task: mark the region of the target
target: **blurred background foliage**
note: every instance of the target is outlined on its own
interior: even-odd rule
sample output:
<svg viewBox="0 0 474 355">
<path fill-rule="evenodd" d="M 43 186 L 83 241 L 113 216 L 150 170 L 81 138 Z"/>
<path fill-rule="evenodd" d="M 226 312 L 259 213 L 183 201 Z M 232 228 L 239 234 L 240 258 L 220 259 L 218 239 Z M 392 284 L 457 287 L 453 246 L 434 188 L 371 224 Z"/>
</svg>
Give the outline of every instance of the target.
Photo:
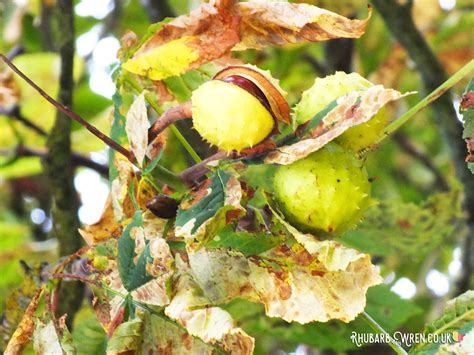
<svg viewBox="0 0 474 355">
<path fill-rule="evenodd" d="M 426 323 L 439 316 L 447 300 L 467 290 L 459 281 L 472 276 L 472 265 L 461 262 L 464 254 L 474 251 L 465 250 L 465 239 L 472 237 L 465 222 L 468 211 L 461 209 L 462 185 L 456 178 L 449 149 L 432 117 L 432 110 L 427 109 L 416 116 L 368 158 L 368 169 L 373 181 L 373 197 L 381 202 L 370 208 L 361 227 L 342 237 L 345 243 L 371 254 L 375 263 L 381 268 L 385 283 L 370 290 L 368 296 L 368 312 L 389 331 L 420 331 Z M 0 328 L 0 349 L 4 346 L 31 297 L 31 285 L 41 281 L 42 267 L 57 260 L 57 242 L 51 234 L 51 196 L 42 173 L 41 159 L 44 154 L 46 136 L 54 121 L 55 109 L 26 84 L 5 70 L 0 72 L 0 266 L 0 313 L 4 314 Z M 375 11 L 364 36 L 359 39 L 334 41 L 235 53 L 240 59 L 270 70 L 288 92 L 290 105 L 297 102 L 302 91 L 310 87 L 316 76 L 323 77 L 337 70 L 356 71 L 373 82 L 402 91 L 419 91 L 390 109 L 391 118 L 395 117 L 420 100 L 425 94 L 418 69 L 402 47 L 391 35 L 379 13 Z M 76 44 L 74 110 L 103 131 L 110 131 L 114 86 L 112 78 L 121 37 L 128 30 L 142 37 L 150 23 L 189 12 L 201 3 L 197 0 L 76 0 L 75 5 Z M 0 5 L 0 53 L 10 53 L 15 64 L 49 94 L 56 96 L 58 88 L 59 60 L 57 49 L 58 26 L 51 13 L 54 0 L 3 0 Z M 329 353 L 346 351 L 376 353 L 390 351 L 377 345 L 367 349 L 355 349 L 350 339 L 351 330 L 369 331 L 359 318 L 348 325 L 338 322 L 303 326 L 263 317 L 261 306 L 241 301 L 234 301 L 226 307 L 242 327 L 257 338 L 257 353 L 297 350 L 309 354 L 312 348 Z M 474 10 L 470 0 L 413 0 L 412 14 L 414 21 L 450 76 L 473 57 Z M 108 160 L 104 145 L 78 125 L 73 124 L 72 150 L 89 160 L 86 165 L 78 159 L 74 183 L 81 202 L 79 217 L 82 223 L 93 223 L 98 219 L 108 193 L 106 170 L 101 169 Z M 80 353 L 99 354 L 103 352 L 105 335 L 93 315 L 86 295 L 83 307 L 76 317 L 73 337 Z M 300 1 L 323 7 L 349 17 L 364 18 L 367 10 L 365 0 L 306 0 Z M 194 70 L 180 79 L 170 78 L 167 83 L 182 102 L 206 77 Z M 189 166 L 189 158 L 171 135 L 162 163 L 176 173 Z M 255 183 L 267 183 L 267 174 L 256 166 L 249 179 Z M 453 104 L 457 109 L 464 82 L 455 88 Z"/>
</svg>

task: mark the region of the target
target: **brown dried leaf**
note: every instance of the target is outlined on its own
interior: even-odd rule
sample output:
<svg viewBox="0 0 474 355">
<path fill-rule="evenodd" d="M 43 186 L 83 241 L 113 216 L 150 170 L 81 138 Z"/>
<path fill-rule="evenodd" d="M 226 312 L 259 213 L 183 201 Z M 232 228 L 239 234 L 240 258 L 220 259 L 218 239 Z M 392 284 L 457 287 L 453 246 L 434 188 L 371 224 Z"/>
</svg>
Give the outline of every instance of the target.
<svg viewBox="0 0 474 355">
<path fill-rule="evenodd" d="M 112 206 L 112 199 L 110 193 L 107 199 L 101 216 L 98 222 L 91 225 L 86 225 L 84 229 L 79 231 L 81 235 L 84 239 L 88 245 L 95 245 L 111 238 L 120 230 L 120 226 L 115 218 Z"/>
<path fill-rule="evenodd" d="M 188 15 L 181 16 L 164 25 L 127 61 L 122 66 L 127 70 L 138 75 L 145 75 L 154 80 L 160 80 L 173 75 L 179 75 L 202 64 L 223 56 L 228 53 L 235 44 L 239 42 L 238 29 L 239 17 L 233 15 L 223 7 L 230 4 L 217 5 L 213 1 L 202 5 Z"/>
<path fill-rule="evenodd" d="M 60 339 L 58 335 L 55 327 L 52 321 L 46 323 L 38 319 L 36 322 L 33 339 L 35 354 L 41 355 L 52 354 L 62 354 L 63 352 L 60 342 Z"/>
<path fill-rule="evenodd" d="M 378 112 L 378 110 L 390 101 L 397 100 L 412 93 L 402 94 L 394 89 L 386 89 L 379 84 L 361 92 L 354 92 L 342 97 L 337 100 L 337 106 L 327 114 L 317 128 L 313 138 L 304 139 L 292 145 L 280 147 L 274 151 L 269 153 L 265 159 L 265 163 L 272 164 L 280 164 L 285 165 L 290 164 L 297 160 L 304 158 L 313 152 L 318 150 L 353 126 L 366 122 Z"/>
<path fill-rule="evenodd" d="M 20 93 L 20 88 L 15 80 L 14 81 L 13 72 L 9 70 L 4 70 L 6 71 L 0 72 L 0 107 L 6 108 L 11 107 L 18 103 L 20 97 L 21 91 Z"/>
<path fill-rule="evenodd" d="M 131 184 L 135 184 L 134 192 L 138 190 L 138 186 L 132 164 L 128 161 L 116 155 L 114 162 L 114 164 L 118 171 L 118 176 L 112 181 L 111 188 L 111 197 L 113 210 L 116 220 L 120 221 L 125 218 L 130 218 L 135 214 L 135 210 L 129 194 L 129 191 Z"/>
<path fill-rule="evenodd" d="M 181 16 L 168 23 L 162 25 L 154 35 L 149 39 L 123 64 L 123 68 L 133 73 L 147 76 L 153 80 L 161 80 L 173 75 L 180 75 L 203 64 L 228 55 L 232 49 L 239 50 L 251 48 L 258 49 L 273 45 L 283 45 L 291 43 L 322 41 L 335 38 L 358 38 L 363 34 L 371 12 L 369 7 L 369 16 L 364 20 L 352 20 L 329 11 L 306 4 L 294 4 L 283 2 L 264 2 L 213 1 L 203 4 L 188 15 Z"/>
<path fill-rule="evenodd" d="M 293 43 L 323 41 L 336 38 L 358 38 L 363 35 L 372 11 L 370 6 L 368 17 L 364 20 L 352 20 L 327 10 L 307 4 L 296 4 L 280 2 L 250 2 L 239 3 L 240 14 L 242 18 L 240 28 L 241 42 L 234 48 L 239 50 L 251 48 L 260 49 L 270 45 L 282 45 Z"/>
<path fill-rule="evenodd" d="M 13 355 L 20 354 L 24 348 L 31 340 L 34 331 L 35 323 L 34 325 L 33 315 L 37 308 L 43 292 L 43 287 L 37 291 L 37 292 L 31 301 L 26 310 L 24 316 L 14 333 L 8 344 L 4 352 L 5 355 Z"/>
</svg>

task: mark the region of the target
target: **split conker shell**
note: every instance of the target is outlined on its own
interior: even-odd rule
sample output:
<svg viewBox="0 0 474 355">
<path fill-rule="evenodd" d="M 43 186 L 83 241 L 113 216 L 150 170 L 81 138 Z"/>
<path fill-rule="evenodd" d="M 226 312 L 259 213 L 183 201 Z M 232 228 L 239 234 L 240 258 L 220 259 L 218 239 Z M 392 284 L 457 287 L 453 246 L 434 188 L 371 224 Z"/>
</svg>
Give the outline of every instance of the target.
<svg viewBox="0 0 474 355">
<path fill-rule="evenodd" d="M 314 233 L 318 236 L 337 236 L 355 226 L 370 203 L 370 184 L 367 173 L 360 160 L 356 158 L 353 152 L 345 150 L 334 142 L 329 144 L 305 158 L 288 165 L 278 166 L 274 177 L 274 191 L 276 199 L 282 211 L 287 219 L 302 231 Z"/>
<path fill-rule="evenodd" d="M 271 134 L 276 123 L 272 115 L 262 103 L 253 95 L 237 85 L 219 80 L 212 80 L 203 84 L 192 93 L 192 108 L 193 124 L 198 133 L 210 143 L 225 151 L 240 151 L 258 144 Z"/>
</svg>

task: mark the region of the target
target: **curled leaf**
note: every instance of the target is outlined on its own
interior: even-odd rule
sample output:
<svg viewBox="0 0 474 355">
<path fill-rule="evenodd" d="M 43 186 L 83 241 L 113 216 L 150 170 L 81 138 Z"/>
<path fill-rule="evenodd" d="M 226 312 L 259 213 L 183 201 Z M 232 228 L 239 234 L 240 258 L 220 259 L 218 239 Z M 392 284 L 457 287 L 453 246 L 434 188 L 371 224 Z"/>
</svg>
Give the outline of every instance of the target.
<svg viewBox="0 0 474 355">
<path fill-rule="evenodd" d="M 133 152 L 138 163 L 141 166 L 145 157 L 146 152 L 148 145 L 148 129 L 150 125 L 148 120 L 144 94 L 142 92 L 135 100 L 131 106 L 127 114 L 125 127 L 132 152 Z"/>
<path fill-rule="evenodd" d="M 270 45 L 281 45 L 293 43 L 323 41 L 336 38 L 358 38 L 364 34 L 372 10 L 369 6 L 369 16 L 364 20 L 352 20 L 330 11 L 307 4 L 296 4 L 281 2 L 264 2 L 251 1 L 239 3 L 240 16 L 242 17 L 240 28 L 241 41 L 235 49 L 246 49 L 251 48 L 260 49 Z"/>
<path fill-rule="evenodd" d="M 163 24 L 153 36 L 139 48 L 137 52 L 127 61 L 123 64 L 123 68 L 135 74 L 145 75 L 154 80 L 161 80 L 171 76 L 180 75 L 190 69 L 196 68 L 205 63 L 224 56 L 239 41 L 238 32 L 238 17 L 233 15 L 223 7 L 212 3 L 202 5 L 188 15 L 181 16 L 168 23 Z"/>
<path fill-rule="evenodd" d="M 268 154 L 264 161 L 269 164 L 278 164 L 287 165 L 292 163 L 297 160 L 304 158 L 313 152 L 316 151 L 352 127 L 366 122 L 377 113 L 378 110 L 390 101 L 397 100 L 412 93 L 402 94 L 396 90 L 390 89 L 386 89 L 380 85 L 376 85 L 364 91 L 351 93 L 340 98 L 336 101 L 334 106 L 321 120 L 318 127 L 312 132 L 313 138 L 303 139 L 294 144 L 280 147 Z"/>
</svg>

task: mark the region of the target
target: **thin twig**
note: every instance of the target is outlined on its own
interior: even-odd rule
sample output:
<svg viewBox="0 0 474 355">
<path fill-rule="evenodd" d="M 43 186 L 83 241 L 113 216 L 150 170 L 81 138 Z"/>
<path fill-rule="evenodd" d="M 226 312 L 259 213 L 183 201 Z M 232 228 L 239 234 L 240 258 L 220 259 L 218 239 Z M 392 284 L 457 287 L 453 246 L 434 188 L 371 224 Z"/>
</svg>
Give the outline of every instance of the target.
<svg viewBox="0 0 474 355">
<path fill-rule="evenodd" d="M 193 186 L 198 179 L 206 174 L 210 170 L 207 166 L 210 162 L 220 160 L 226 158 L 233 158 L 230 156 L 228 156 L 226 152 L 220 151 L 211 156 L 181 172 L 179 176 L 188 186 Z"/>
<path fill-rule="evenodd" d="M 41 150 L 21 145 L 20 145 L 13 149 L 0 149 L 0 156 L 10 156 L 14 153 L 17 158 L 28 157 L 38 157 L 44 159 L 48 156 L 48 150 Z M 73 166 L 80 166 L 92 169 L 100 174 L 105 177 L 108 177 L 109 170 L 108 166 L 96 162 L 83 155 L 76 153 L 71 153 L 71 161 Z"/>
<path fill-rule="evenodd" d="M 7 57 L 11 60 L 12 60 L 17 56 L 23 53 L 25 49 L 24 48 L 22 45 L 16 45 L 11 49 L 7 55 Z"/>
<path fill-rule="evenodd" d="M 405 152 L 425 166 L 429 170 L 432 172 L 435 177 L 436 181 L 435 180 L 436 186 L 440 187 L 444 191 L 449 191 L 449 185 L 444 177 L 439 170 L 434 164 L 428 155 L 421 151 L 404 135 L 398 132 L 391 137 L 399 146 Z"/>
<path fill-rule="evenodd" d="M 21 71 L 4 55 L 0 53 L 0 59 L 5 63 L 18 75 L 24 80 L 49 102 L 59 110 L 67 116 L 80 124 L 101 140 L 111 148 L 115 150 L 127 158 L 130 162 L 135 163 L 135 159 L 133 153 L 116 142 L 93 126 L 80 116 L 71 110 L 66 106 L 57 101 L 50 96 L 42 89 L 37 85 Z"/>
<path fill-rule="evenodd" d="M 380 334 L 384 334 L 386 339 L 390 340 L 388 344 L 397 354 L 406 355 L 407 353 L 400 344 L 381 327 L 371 316 L 364 311 L 360 315 L 361 318 L 375 331 Z"/>
<path fill-rule="evenodd" d="M 47 136 L 47 132 L 42 128 L 25 117 L 21 114 L 20 107 L 18 106 L 13 106 L 12 108 L 8 109 L 7 109 L 0 107 L 0 114 L 3 115 L 10 117 L 20 122 L 27 127 L 31 129 L 40 135 L 45 137 Z"/>
<path fill-rule="evenodd" d="M 386 128 L 384 134 L 377 142 L 378 143 L 397 130 L 405 123 L 415 115 L 427 107 L 451 88 L 468 75 L 474 70 L 474 60 L 472 60 L 460 69 L 447 80 L 438 87 L 432 91 L 432 92 L 402 115 L 390 123 Z M 460 134 L 459 137 L 460 141 L 463 134 Z M 465 154 L 463 150 L 463 158 Z"/>
<path fill-rule="evenodd" d="M 61 273 L 56 273 L 51 275 L 52 280 L 53 279 L 61 279 L 59 280 L 68 279 L 80 281 L 86 284 L 92 284 L 90 285 L 100 286 L 101 284 L 98 280 L 94 280 L 90 279 L 86 276 L 76 275 L 77 274 Z"/>
</svg>

